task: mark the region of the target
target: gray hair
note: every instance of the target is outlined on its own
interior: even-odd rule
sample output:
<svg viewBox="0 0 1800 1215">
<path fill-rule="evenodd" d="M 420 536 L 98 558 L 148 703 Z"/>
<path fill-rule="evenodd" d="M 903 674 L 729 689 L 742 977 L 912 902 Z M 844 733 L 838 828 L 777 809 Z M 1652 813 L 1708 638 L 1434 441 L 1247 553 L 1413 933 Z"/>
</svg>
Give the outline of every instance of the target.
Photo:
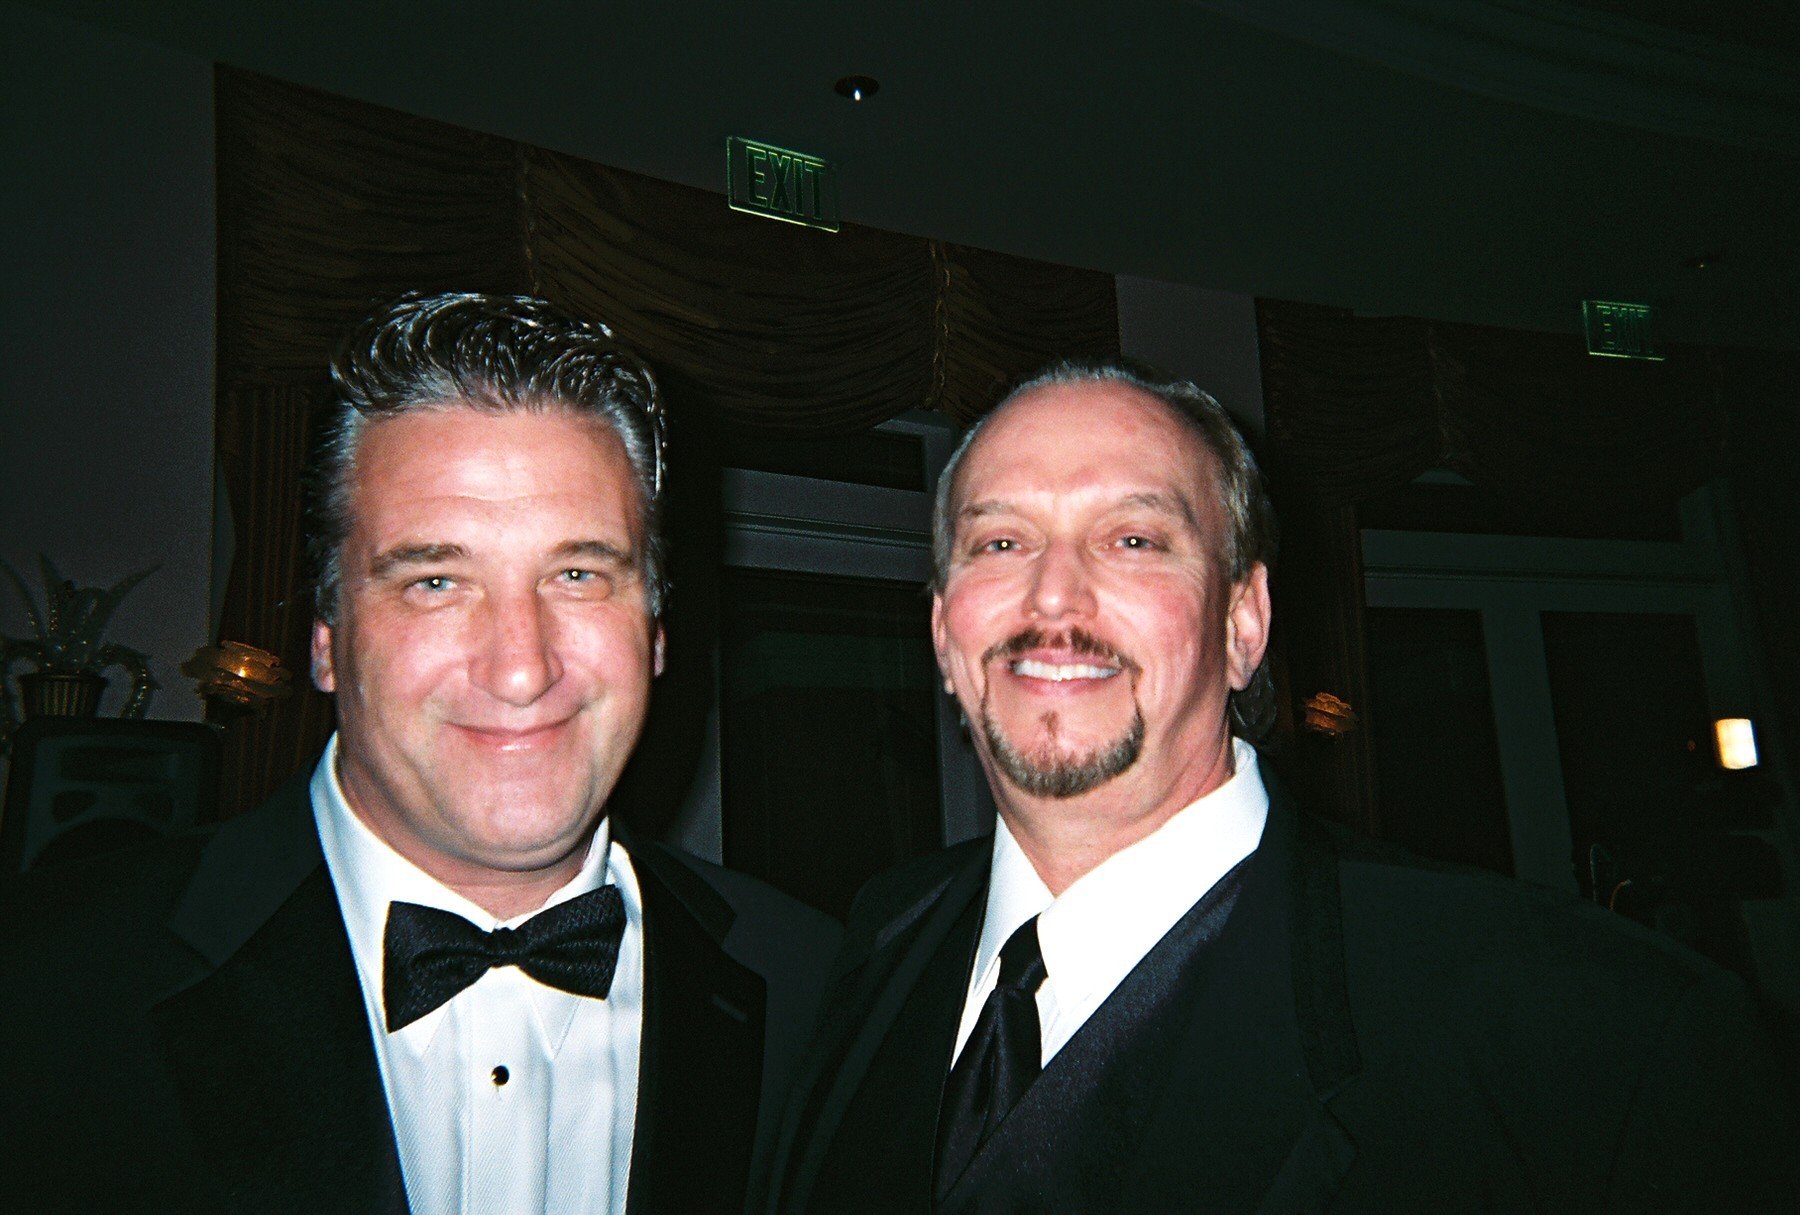
<svg viewBox="0 0 1800 1215">
<path fill-rule="evenodd" d="M 1226 517 L 1224 563 L 1233 584 L 1245 578 L 1258 563 L 1272 569 L 1278 545 L 1278 527 L 1260 470 L 1234 422 L 1215 398 L 1192 383 L 1130 359 L 1059 360 L 1020 383 L 964 434 L 940 475 L 933 510 L 933 591 L 943 593 L 952 553 L 954 519 L 952 507 L 962 459 L 988 423 L 1016 399 L 1044 387 L 1083 384 L 1118 384 L 1139 390 L 1159 401 L 1195 435 L 1216 460 L 1221 503 Z M 1261 738 L 1274 723 L 1275 691 L 1265 658 L 1244 690 L 1231 693 L 1230 714 L 1235 731 L 1251 740 Z"/>
<path fill-rule="evenodd" d="M 666 594 L 660 516 L 665 470 L 665 413 L 653 375 L 637 357 L 617 343 L 609 326 L 576 318 L 539 299 L 522 296 L 411 293 L 375 311 L 347 335 L 330 367 L 337 391 L 303 483 L 307 559 L 313 575 L 315 612 L 326 624 L 334 621 L 341 575 L 341 549 L 350 528 L 350 484 L 361 436 L 371 422 L 408 413 L 456 407 L 497 413 L 562 411 L 605 422 L 621 440 L 636 481 L 645 541 L 642 560 L 650 612 L 660 616 Z"/>
</svg>

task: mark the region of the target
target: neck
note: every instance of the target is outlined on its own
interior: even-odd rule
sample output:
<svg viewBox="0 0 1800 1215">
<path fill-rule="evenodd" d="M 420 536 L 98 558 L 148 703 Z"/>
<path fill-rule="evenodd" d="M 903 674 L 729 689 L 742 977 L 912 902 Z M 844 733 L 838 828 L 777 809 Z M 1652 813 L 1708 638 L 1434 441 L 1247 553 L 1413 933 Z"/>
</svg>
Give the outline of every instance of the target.
<svg viewBox="0 0 1800 1215">
<path fill-rule="evenodd" d="M 387 825 L 362 813 L 352 801 L 352 813 L 405 860 L 447 888 L 503 921 L 539 910 L 555 892 L 572 880 L 586 862 L 597 826 L 583 835 L 575 846 L 541 864 L 517 869 L 496 869 L 478 861 L 438 851 L 405 834 L 383 829 Z"/>
<path fill-rule="evenodd" d="M 403 856 L 444 886 L 477 905 L 501 922 L 541 909 L 552 895 L 575 877 L 585 862 L 592 837 L 590 833 L 574 851 L 543 867 L 519 870 L 499 870 L 435 853 Z"/>
<path fill-rule="evenodd" d="M 486 875 L 480 880 L 445 884 L 501 921 L 538 911 L 557 890 L 568 883 L 579 870 L 582 857 L 578 856 L 569 864 L 550 871 L 528 874 L 500 874 Z"/>
<path fill-rule="evenodd" d="M 1182 772 L 1179 780 L 1149 788 L 1130 780 L 1131 770 L 1078 797 L 1057 800 L 1025 795 L 1001 778 L 990 775 L 998 813 L 1053 897 L 1059 897 L 1072 884 L 1112 856 L 1150 836 L 1183 809 L 1222 786 L 1235 773 L 1230 738 L 1211 761 Z"/>
</svg>

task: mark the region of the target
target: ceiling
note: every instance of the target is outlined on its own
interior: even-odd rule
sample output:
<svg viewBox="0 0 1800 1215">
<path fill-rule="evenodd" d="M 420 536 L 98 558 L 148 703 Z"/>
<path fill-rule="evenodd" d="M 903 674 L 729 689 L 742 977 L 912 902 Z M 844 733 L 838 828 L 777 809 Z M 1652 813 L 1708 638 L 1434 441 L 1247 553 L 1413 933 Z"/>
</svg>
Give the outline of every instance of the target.
<svg viewBox="0 0 1800 1215">
<path fill-rule="evenodd" d="M 33 5 L 248 69 L 724 193 L 724 138 L 736 133 L 825 157 L 838 167 L 844 220 L 1120 273 L 1390 313 L 1574 331 L 1583 297 L 1653 302 L 1665 338 L 1800 349 L 1800 14 L 1764 4 L 1545 0 L 1439 5 L 1423 0 L 1118 0 L 1101 3 L 613 3 L 548 0 L 530 4 L 347 0 L 248 5 L 239 0 L 37 0 Z M 878 78 L 880 93 L 857 105 L 834 94 L 833 81 L 852 72 Z"/>
</svg>

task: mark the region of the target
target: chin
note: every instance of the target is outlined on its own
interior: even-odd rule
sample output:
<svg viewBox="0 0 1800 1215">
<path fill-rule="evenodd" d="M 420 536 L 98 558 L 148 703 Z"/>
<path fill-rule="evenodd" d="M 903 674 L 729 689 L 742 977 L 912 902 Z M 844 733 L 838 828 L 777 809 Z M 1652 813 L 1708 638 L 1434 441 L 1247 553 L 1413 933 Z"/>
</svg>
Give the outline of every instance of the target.
<svg viewBox="0 0 1800 1215">
<path fill-rule="evenodd" d="M 603 811 L 589 811 L 564 799 L 530 798 L 501 788 L 486 805 L 505 808 L 502 817 L 484 813 L 485 808 L 471 808 L 466 822 L 478 826 L 478 839 L 482 846 L 498 853 L 537 854 L 551 853 L 586 839 L 602 816 Z"/>
<path fill-rule="evenodd" d="M 541 833 L 526 835 L 497 835 L 471 842 L 471 860 L 485 868 L 505 872 L 527 872 L 549 868 L 583 850 L 590 835 L 590 831 L 582 831 L 573 835 L 561 834 L 548 836 Z"/>
</svg>

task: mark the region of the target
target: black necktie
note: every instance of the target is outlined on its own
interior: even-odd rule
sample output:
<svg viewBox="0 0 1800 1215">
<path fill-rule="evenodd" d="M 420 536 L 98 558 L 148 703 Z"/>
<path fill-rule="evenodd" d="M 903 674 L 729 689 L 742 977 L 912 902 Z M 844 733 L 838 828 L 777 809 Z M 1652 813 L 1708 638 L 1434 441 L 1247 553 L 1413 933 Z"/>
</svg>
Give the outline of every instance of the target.
<svg viewBox="0 0 1800 1215">
<path fill-rule="evenodd" d="M 455 913 L 404 902 L 391 902 L 384 935 L 383 996 L 388 1032 L 393 1032 L 434 1010 L 479 979 L 489 968 L 513 965 L 546 985 L 583 996 L 605 999 L 610 989 L 625 924 L 624 900 L 616 886 L 607 885 L 540 912 L 515 929 L 499 928 L 487 933 Z"/>
<path fill-rule="evenodd" d="M 1013 933 L 1001 950 L 998 982 L 986 1000 L 975 1026 L 947 1080 L 938 1126 L 937 1188 L 940 1198 L 964 1171 L 977 1150 L 1010 1111 L 1041 1071 L 1040 1032 L 1035 995 L 1046 977 L 1034 916 Z"/>
</svg>

